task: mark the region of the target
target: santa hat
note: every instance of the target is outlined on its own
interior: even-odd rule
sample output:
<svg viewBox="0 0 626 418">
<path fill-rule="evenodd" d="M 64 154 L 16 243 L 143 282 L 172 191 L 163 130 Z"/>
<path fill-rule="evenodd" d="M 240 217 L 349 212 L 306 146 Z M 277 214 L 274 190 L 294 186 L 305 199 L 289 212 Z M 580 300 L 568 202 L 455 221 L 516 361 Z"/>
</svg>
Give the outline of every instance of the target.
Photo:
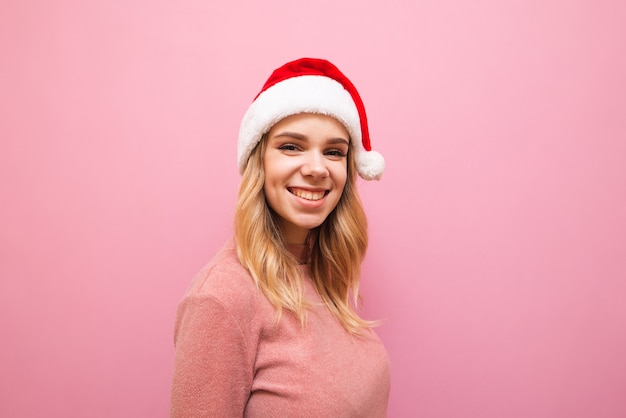
<svg viewBox="0 0 626 418">
<path fill-rule="evenodd" d="M 358 174 L 365 180 L 381 179 L 385 166 L 383 156 L 371 149 L 367 120 L 364 105 L 355 87 L 350 81 L 338 68 L 328 61 L 320 59 L 303 58 L 288 63 L 274 71 L 244 115 L 240 128 L 238 142 L 238 167 L 242 174 L 251 153 L 262 137 L 278 122 L 288 116 L 301 113 L 313 113 L 332 116 L 344 125 L 350 136 Z"/>
</svg>

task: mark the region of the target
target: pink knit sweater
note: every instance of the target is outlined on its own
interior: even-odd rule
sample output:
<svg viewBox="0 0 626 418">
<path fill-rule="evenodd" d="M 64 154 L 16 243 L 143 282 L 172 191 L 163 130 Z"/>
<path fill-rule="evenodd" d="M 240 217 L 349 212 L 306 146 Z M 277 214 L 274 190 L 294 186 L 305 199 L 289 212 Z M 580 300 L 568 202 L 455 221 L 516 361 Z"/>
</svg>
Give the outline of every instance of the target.
<svg viewBox="0 0 626 418">
<path fill-rule="evenodd" d="M 175 329 L 175 358 L 171 405 L 171 417 L 385 417 L 390 384 L 389 358 L 380 340 L 372 331 L 357 337 L 350 335 L 329 312 L 306 275 L 306 297 L 311 303 L 305 327 L 288 311 L 284 311 L 281 319 L 277 324 L 275 309 L 257 288 L 238 260 L 232 239 L 195 278 L 179 306 Z"/>
</svg>

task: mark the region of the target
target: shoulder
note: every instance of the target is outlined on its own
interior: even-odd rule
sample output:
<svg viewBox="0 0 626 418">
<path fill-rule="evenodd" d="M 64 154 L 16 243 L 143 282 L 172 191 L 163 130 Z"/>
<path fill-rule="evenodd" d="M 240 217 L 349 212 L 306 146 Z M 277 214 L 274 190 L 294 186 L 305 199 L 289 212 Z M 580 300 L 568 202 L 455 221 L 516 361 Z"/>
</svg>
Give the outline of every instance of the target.
<svg viewBox="0 0 626 418">
<path fill-rule="evenodd" d="M 246 320 L 253 317 L 266 310 L 268 302 L 260 290 L 254 283 L 249 273 L 241 264 L 237 256 L 234 240 L 229 240 L 210 262 L 203 267 L 193 279 L 182 300 L 181 305 L 192 303 L 194 305 L 207 303 L 220 306 L 237 320 Z"/>
</svg>

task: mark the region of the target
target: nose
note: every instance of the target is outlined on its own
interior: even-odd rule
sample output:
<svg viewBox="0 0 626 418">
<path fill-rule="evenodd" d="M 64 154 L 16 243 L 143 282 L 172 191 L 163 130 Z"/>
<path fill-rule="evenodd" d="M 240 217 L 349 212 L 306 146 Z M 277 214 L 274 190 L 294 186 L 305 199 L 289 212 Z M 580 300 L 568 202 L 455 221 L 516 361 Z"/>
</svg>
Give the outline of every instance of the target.
<svg viewBox="0 0 626 418">
<path fill-rule="evenodd" d="M 306 158 L 301 168 L 301 171 L 304 176 L 310 176 L 316 178 L 323 178 L 328 176 L 329 174 L 328 168 L 326 164 L 327 162 L 324 156 L 321 152 L 315 151 L 311 151 L 307 153 Z"/>
</svg>

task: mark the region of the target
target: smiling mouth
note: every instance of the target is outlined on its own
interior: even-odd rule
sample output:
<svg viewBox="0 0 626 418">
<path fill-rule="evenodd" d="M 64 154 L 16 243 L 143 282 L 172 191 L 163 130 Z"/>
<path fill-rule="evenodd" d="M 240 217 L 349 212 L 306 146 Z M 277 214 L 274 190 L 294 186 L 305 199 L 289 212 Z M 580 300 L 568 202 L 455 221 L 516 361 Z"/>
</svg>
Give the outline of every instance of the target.
<svg viewBox="0 0 626 418">
<path fill-rule="evenodd" d="M 296 196 L 306 200 L 315 201 L 322 199 L 329 192 L 328 190 L 322 191 L 311 191 L 302 189 L 294 188 L 288 188 L 289 192 Z"/>
</svg>

